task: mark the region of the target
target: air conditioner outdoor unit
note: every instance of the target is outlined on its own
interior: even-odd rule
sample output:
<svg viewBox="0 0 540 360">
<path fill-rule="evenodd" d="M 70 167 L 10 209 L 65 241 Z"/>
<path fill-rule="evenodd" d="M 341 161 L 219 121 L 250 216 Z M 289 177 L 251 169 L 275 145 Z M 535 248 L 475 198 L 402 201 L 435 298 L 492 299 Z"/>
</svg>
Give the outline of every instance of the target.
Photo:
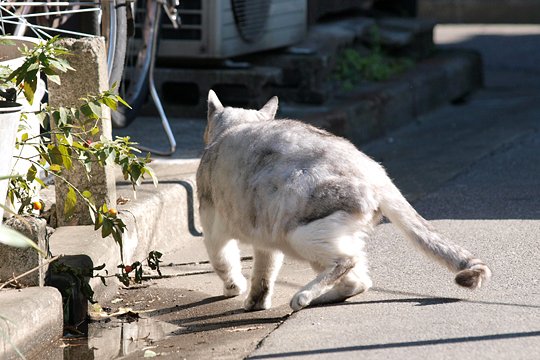
<svg viewBox="0 0 540 360">
<path fill-rule="evenodd" d="M 307 24 L 307 0 L 181 0 L 179 13 L 183 24 L 180 29 L 174 29 L 165 22 L 162 26 L 162 31 L 159 54 L 163 58 L 177 58 L 222 59 L 270 49 L 288 46 L 299 42 L 305 36 Z"/>
</svg>

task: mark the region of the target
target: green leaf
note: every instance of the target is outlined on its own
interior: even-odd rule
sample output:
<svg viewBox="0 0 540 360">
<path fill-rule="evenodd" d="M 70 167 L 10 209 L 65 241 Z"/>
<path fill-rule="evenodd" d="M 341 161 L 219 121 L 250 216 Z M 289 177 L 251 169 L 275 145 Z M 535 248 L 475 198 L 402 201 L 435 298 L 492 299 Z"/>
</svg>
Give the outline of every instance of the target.
<svg viewBox="0 0 540 360">
<path fill-rule="evenodd" d="M 57 164 L 51 164 L 49 168 L 50 171 L 57 172 L 61 171 L 61 166 Z"/>
<path fill-rule="evenodd" d="M 64 215 L 65 219 L 68 219 L 72 217 L 74 213 L 76 204 L 77 202 L 77 198 L 75 190 L 70 186 L 69 185 L 68 190 L 68 191 L 64 205 Z"/>
<path fill-rule="evenodd" d="M 44 255 L 46 255 L 34 242 L 25 236 L 18 232 L 8 227 L 4 226 L 0 224 L 0 243 L 10 246 L 21 248 L 26 248 L 31 247 L 39 252 Z"/>
<path fill-rule="evenodd" d="M 109 154 L 105 160 L 105 163 L 109 165 L 115 164 L 114 163 L 116 156 L 116 151 L 113 149 L 112 148 Z"/>
<path fill-rule="evenodd" d="M 70 155 L 70 151 L 66 146 L 62 145 L 58 145 L 58 149 L 62 156 L 62 163 L 64 167 L 68 170 L 71 168 L 72 164 L 72 160 Z"/>
<path fill-rule="evenodd" d="M 50 158 L 52 162 L 51 167 L 52 165 L 53 164 L 62 165 L 64 161 L 63 160 L 63 156 L 58 146 L 57 146 L 50 144 L 49 146 L 48 144 L 49 154 Z"/>
<path fill-rule="evenodd" d="M 23 91 L 25 97 L 29 104 L 33 104 L 34 95 L 35 91 L 35 85 L 34 88 L 30 82 L 24 82 Z"/>
<path fill-rule="evenodd" d="M 31 165 L 29 169 L 28 170 L 26 177 L 29 182 L 35 181 L 33 180 L 35 179 L 37 172 L 37 167 L 36 169 L 35 165 Z"/>
<path fill-rule="evenodd" d="M 36 177 L 35 176 L 34 181 L 36 181 L 42 188 L 46 188 L 47 186 L 40 178 Z"/>
<path fill-rule="evenodd" d="M 116 95 L 116 100 L 125 106 L 130 109 L 132 108 L 125 100 L 118 95 Z"/>
<path fill-rule="evenodd" d="M 113 231 L 113 226 L 112 221 L 106 218 L 103 218 L 102 237 L 103 238 L 104 238 L 110 235 Z"/>
<path fill-rule="evenodd" d="M 103 270 L 106 266 L 105 262 L 104 264 L 97 266 L 91 269 L 94 271 L 99 271 Z"/>
<path fill-rule="evenodd" d="M 148 173 L 150 176 L 152 180 L 155 187 L 159 186 L 158 185 L 158 179 L 156 175 L 155 174 L 154 170 L 148 166 L 145 166 L 144 169 L 145 173 Z"/>
<path fill-rule="evenodd" d="M 87 298 L 89 302 L 93 304 L 97 303 L 97 301 L 93 299 L 94 293 L 94 292 L 90 285 L 85 281 L 81 281 L 80 287 L 81 291 L 86 298 Z"/>
<path fill-rule="evenodd" d="M 89 102 L 88 104 L 92 111 L 95 115 L 96 120 L 97 119 L 101 117 L 101 106 L 98 104 L 93 102 Z"/>
<path fill-rule="evenodd" d="M 83 104 L 80 108 L 80 111 L 87 117 L 91 119 L 95 119 L 97 120 L 99 118 L 92 108 L 89 104 L 90 103 L 85 103 L 87 104 Z"/>
<path fill-rule="evenodd" d="M 61 81 L 59 76 L 55 74 L 48 74 L 46 75 L 48 80 L 58 85 L 61 85 Z"/>
<path fill-rule="evenodd" d="M 82 193 L 83 197 L 88 198 L 86 199 L 90 199 L 92 197 L 92 193 L 90 191 L 86 190 L 85 189 Z"/>
<path fill-rule="evenodd" d="M 63 125 L 67 125 L 68 121 L 68 111 L 65 107 L 61 107 L 58 109 L 59 117 L 57 121 L 59 123 L 57 124 L 58 126 Z"/>
<path fill-rule="evenodd" d="M 116 111 L 118 106 L 118 103 L 114 100 L 108 97 L 102 98 L 105 105 L 114 111 Z"/>
<path fill-rule="evenodd" d="M 102 226 L 103 222 L 103 215 L 99 212 L 97 212 L 97 215 L 95 223 L 94 230 L 96 231 Z"/>
<path fill-rule="evenodd" d="M 116 227 L 112 233 L 114 239 L 120 247 L 120 250 L 122 247 L 122 236 L 121 231 L 117 228 Z"/>
</svg>

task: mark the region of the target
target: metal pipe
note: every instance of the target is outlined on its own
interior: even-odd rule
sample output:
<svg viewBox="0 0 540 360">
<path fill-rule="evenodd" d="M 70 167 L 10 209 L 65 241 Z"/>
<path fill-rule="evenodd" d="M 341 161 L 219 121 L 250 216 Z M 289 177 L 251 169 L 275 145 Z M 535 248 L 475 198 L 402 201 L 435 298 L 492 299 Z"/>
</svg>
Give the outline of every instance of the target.
<svg viewBox="0 0 540 360">
<path fill-rule="evenodd" d="M 158 28 L 160 24 L 161 12 L 161 6 L 157 6 L 156 8 L 153 37 L 151 45 L 152 49 L 151 54 L 151 60 L 149 72 L 149 87 L 152 98 L 161 118 L 162 126 L 167 136 L 168 141 L 170 145 L 169 151 L 163 151 L 149 148 L 142 146 L 137 146 L 137 148 L 144 151 L 148 151 L 157 155 L 168 156 L 172 155 L 176 150 L 176 141 L 163 107 L 155 86 L 154 75 L 155 63 L 157 55 L 158 32 Z"/>
</svg>

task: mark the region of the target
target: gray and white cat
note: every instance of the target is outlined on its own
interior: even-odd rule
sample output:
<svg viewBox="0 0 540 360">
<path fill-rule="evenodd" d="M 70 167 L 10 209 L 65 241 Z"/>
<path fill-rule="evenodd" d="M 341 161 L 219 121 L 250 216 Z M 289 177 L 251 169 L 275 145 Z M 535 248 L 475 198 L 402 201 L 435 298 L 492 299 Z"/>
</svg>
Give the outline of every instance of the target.
<svg viewBox="0 0 540 360">
<path fill-rule="evenodd" d="M 200 216 L 208 255 L 215 271 L 224 283 L 224 296 L 236 296 L 247 290 L 247 282 L 241 271 L 240 257 L 236 240 L 254 247 L 254 263 L 250 289 L 244 304 L 246 311 L 270 308 L 273 288 L 284 254 L 309 262 L 318 275 L 295 294 L 290 302 L 291 309 L 298 310 L 309 305 L 342 301 L 371 287 L 366 256 L 363 250 L 364 243 L 384 215 L 423 251 L 441 262 L 457 274 L 455 280 L 459 285 L 475 289 L 491 277 L 491 271 L 483 262 L 461 247 L 441 237 L 411 206 L 392 182 L 380 165 L 358 150 L 348 141 L 296 120 L 274 119 L 279 101 L 274 97 L 259 111 L 228 107 L 224 107 L 211 89 L 208 96 L 208 120 L 205 136 L 206 147 L 197 172 L 198 197 L 200 202 Z"/>
</svg>

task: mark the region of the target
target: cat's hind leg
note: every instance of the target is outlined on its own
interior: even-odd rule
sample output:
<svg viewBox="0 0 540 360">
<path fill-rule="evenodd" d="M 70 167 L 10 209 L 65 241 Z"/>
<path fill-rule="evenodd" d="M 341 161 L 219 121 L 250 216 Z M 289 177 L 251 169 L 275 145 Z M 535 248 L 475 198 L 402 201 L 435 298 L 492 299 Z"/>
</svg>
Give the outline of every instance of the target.
<svg viewBox="0 0 540 360">
<path fill-rule="evenodd" d="M 367 263 L 365 260 L 365 256 L 361 256 L 357 261 L 356 265 L 351 269 L 328 291 L 316 298 L 310 303 L 314 305 L 341 302 L 351 297 L 366 291 L 373 285 L 368 273 Z M 312 267 L 319 273 L 324 270 L 317 264 L 312 264 Z"/>
<path fill-rule="evenodd" d="M 218 215 L 216 215 L 212 209 L 206 213 L 201 212 L 201 222 L 203 226 L 204 234 L 204 241 L 209 258 L 214 270 L 223 282 L 223 294 L 227 297 L 237 296 L 246 291 L 247 287 L 247 282 L 241 271 L 241 263 L 240 252 L 236 241 L 225 235 L 226 233 Z"/>
<path fill-rule="evenodd" d="M 366 290 L 372 285 L 367 272 L 367 263 L 363 250 L 364 240 L 372 230 L 372 218 L 359 215 L 352 215 L 342 211 L 338 211 L 326 217 L 298 227 L 289 234 L 289 243 L 297 256 L 310 262 L 319 272 L 318 276 L 294 295 L 290 303 L 292 310 L 298 310 L 313 303 L 326 303 L 340 301 Z"/>
<path fill-rule="evenodd" d="M 341 259 L 336 261 L 333 265 L 328 267 L 323 271 L 312 281 L 306 285 L 299 291 L 295 294 L 291 300 L 290 305 L 291 308 L 296 311 L 301 309 L 313 303 L 314 301 L 333 289 L 336 284 L 354 267 L 353 262 L 349 259 Z"/>
<path fill-rule="evenodd" d="M 245 310 L 249 311 L 262 310 L 267 309 L 271 307 L 271 298 L 273 291 L 274 284 L 283 260 L 283 254 L 278 251 L 255 249 L 254 254 L 254 266 L 251 278 L 251 285 L 249 293 L 245 301 L 244 306 Z"/>
</svg>

